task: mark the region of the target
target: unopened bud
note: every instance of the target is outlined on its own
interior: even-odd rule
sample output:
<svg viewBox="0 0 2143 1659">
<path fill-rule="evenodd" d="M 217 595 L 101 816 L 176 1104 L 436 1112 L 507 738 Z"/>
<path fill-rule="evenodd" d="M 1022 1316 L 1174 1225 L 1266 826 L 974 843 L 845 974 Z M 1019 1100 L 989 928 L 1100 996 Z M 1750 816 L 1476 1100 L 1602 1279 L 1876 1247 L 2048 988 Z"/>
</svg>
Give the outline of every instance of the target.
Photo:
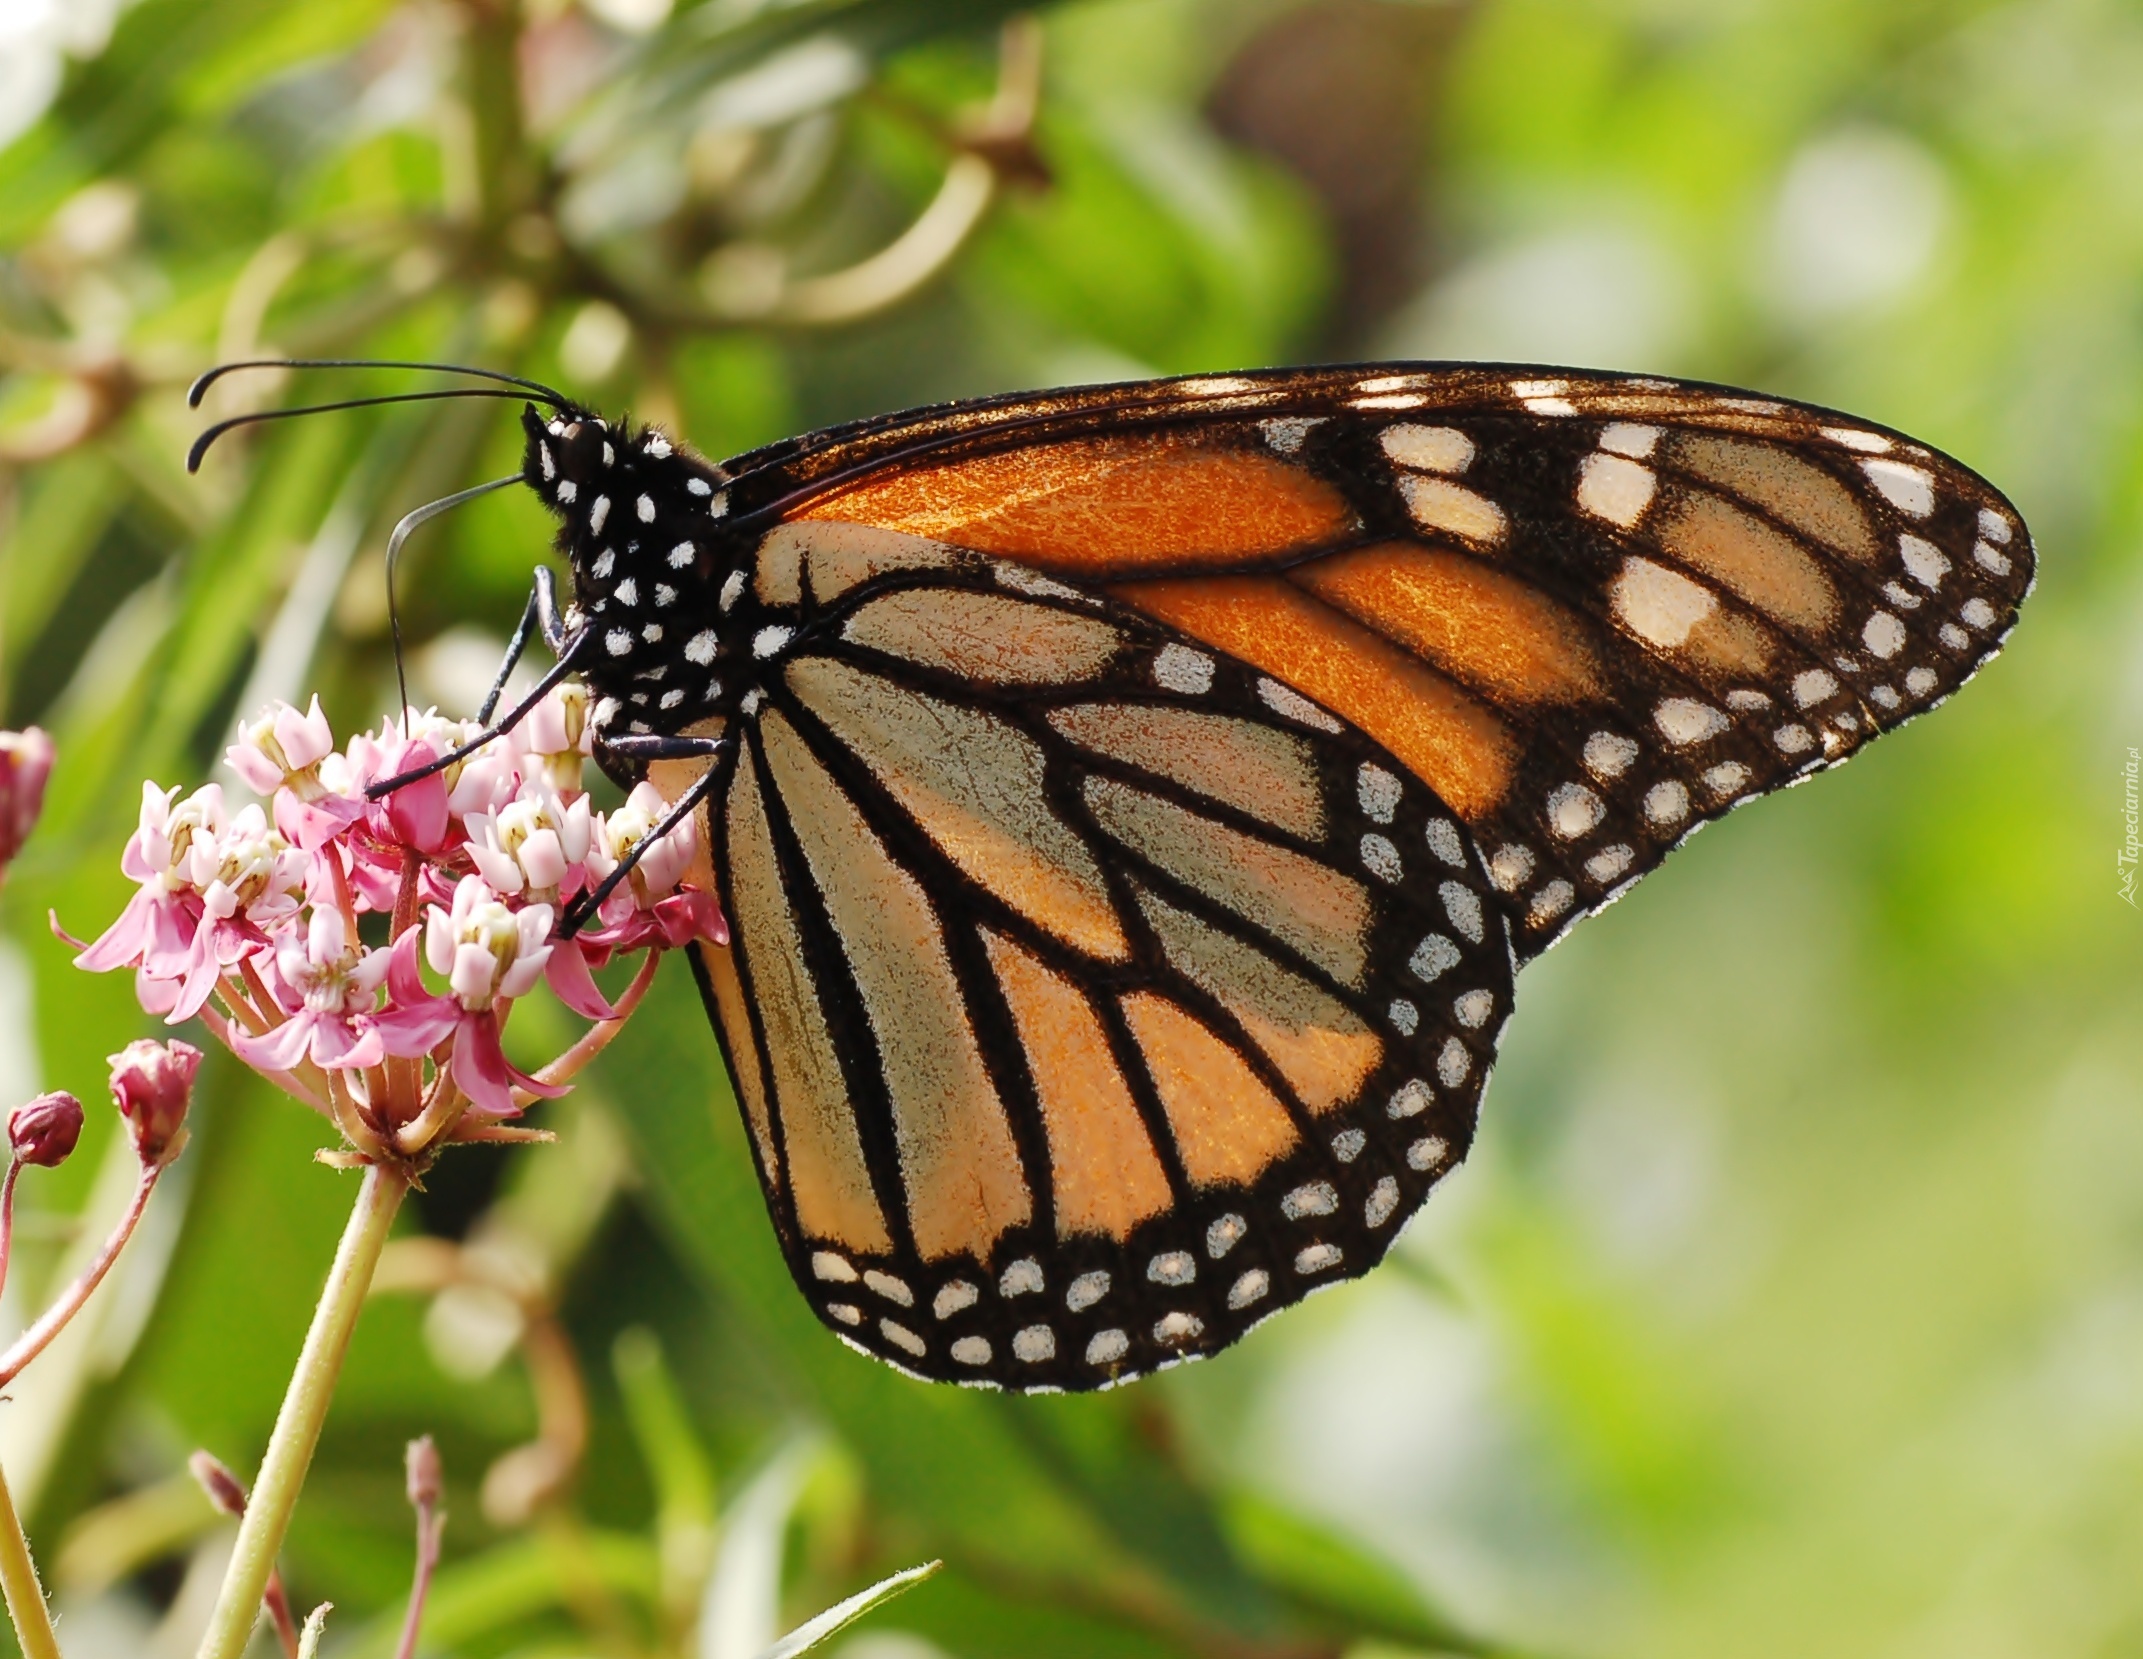
<svg viewBox="0 0 2143 1659">
<path fill-rule="evenodd" d="M 13 861 L 40 817 L 46 783 L 54 760 L 54 747 L 48 734 L 33 726 L 21 732 L 0 731 L 0 870 Z"/>
<path fill-rule="evenodd" d="M 138 1155 L 146 1167 L 166 1165 L 179 1155 L 186 1138 L 184 1122 L 201 1057 L 201 1051 L 179 1040 L 164 1044 L 139 1039 L 111 1059 L 111 1091 L 128 1126 Z"/>
<path fill-rule="evenodd" d="M 19 1163 L 53 1168 L 66 1160 L 76 1147 L 84 1120 L 84 1109 L 77 1098 L 62 1090 L 41 1095 L 15 1108 L 8 1118 L 7 1129 L 11 1152 Z"/>
<path fill-rule="evenodd" d="M 243 1517 L 247 1505 L 247 1493 L 242 1483 L 232 1471 L 206 1450 L 197 1450 L 189 1457 L 188 1464 L 189 1470 L 219 1512 L 232 1517 Z"/>
<path fill-rule="evenodd" d="M 406 1451 L 406 1490 L 409 1503 L 421 1512 L 435 1508 L 443 1495 L 444 1483 L 443 1466 L 432 1436 L 426 1435 L 408 1443 Z"/>
</svg>

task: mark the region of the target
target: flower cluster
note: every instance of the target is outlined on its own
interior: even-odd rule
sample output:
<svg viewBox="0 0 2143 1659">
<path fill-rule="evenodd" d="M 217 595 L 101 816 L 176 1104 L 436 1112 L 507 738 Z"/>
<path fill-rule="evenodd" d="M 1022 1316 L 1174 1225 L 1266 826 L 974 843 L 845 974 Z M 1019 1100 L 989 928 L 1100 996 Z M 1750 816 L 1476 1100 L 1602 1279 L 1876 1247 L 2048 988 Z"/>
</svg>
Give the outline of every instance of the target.
<svg viewBox="0 0 2143 1659">
<path fill-rule="evenodd" d="M 623 1012 L 599 990 L 592 973 L 624 954 L 647 952 L 634 999 L 659 953 L 695 939 L 727 940 L 713 897 L 686 879 L 700 849 L 691 820 L 651 841 L 665 804 L 647 783 L 611 814 L 596 812 L 581 783 L 590 741 L 585 690 L 569 684 L 552 693 L 512 732 L 374 802 L 368 787 L 428 766 L 480 735 L 477 726 L 413 711 L 339 748 L 316 699 L 306 711 L 279 704 L 241 727 L 227 764 L 265 804 L 232 805 L 215 783 L 186 795 L 145 784 L 138 827 L 121 860 L 138 889 L 118 921 L 76 959 L 92 971 L 133 967 L 142 1006 L 176 1023 L 199 1014 L 242 1060 L 334 1117 L 363 1155 L 414 1157 L 440 1138 L 497 1138 L 460 1122 L 464 1111 L 492 1121 L 516 1115 L 530 1097 L 558 1095 L 591 1039 L 533 1077 L 505 1058 L 500 1034 L 513 1002 L 542 982 L 606 1038 Z M 630 859 L 632 866 L 576 936 L 560 936 L 564 912 Z"/>
</svg>

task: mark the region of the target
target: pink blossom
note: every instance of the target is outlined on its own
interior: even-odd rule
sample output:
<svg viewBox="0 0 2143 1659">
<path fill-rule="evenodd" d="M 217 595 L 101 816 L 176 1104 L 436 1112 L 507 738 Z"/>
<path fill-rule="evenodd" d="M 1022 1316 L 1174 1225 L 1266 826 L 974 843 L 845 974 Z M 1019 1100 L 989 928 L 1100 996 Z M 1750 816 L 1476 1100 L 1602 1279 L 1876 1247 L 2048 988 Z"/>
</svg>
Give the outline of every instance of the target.
<svg viewBox="0 0 2143 1659">
<path fill-rule="evenodd" d="M 120 859 L 123 872 L 141 885 L 116 922 L 75 959 L 77 966 L 93 972 L 134 965 L 152 980 L 184 979 L 191 969 L 194 940 L 205 909 L 188 873 L 195 839 L 214 840 L 226 825 L 220 788 L 208 784 L 177 806 L 178 790 L 161 791 L 152 783 L 144 783 L 137 830 L 129 839 Z"/>
<path fill-rule="evenodd" d="M 277 940 L 270 972 L 264 976 L 287 1019 L 259 1036 L 233 1026 L 228 1041 L 242 1059 L 264 1071 L 288 1072 L 308 1057 L 322 1068 L 360 1069 L 376 1065 L 385 1057 L 386 1049 L 373 1019 L 379 987 L 387 975 L 389 959 L 386 951 L 367 951 L 350 943 L 342 914 L 330 905 L 319 905 L 304 925 L 287 928 Z"/>
<path fill-rule="evenodd" d="M 239 728 L 239 741 L 226 750 L 226 763 L 257 793 L 266 798 L 281 789 L 289 789 L 303 801 L 311 801 L 325 794 L 318 767 L 335 749 L 331 729 L 315 695 L 305 714 L 279 701 Z"/>
<path fill-rule="evenodd" d="M 426 992 L 417 971 L 414 927 L 396 944 L 388 973 L 390 1011 L 378 1022 L 390 1052 L 412 1055 L 432 1052 L 451 1035 L 450 1073 L 475 1110 L 494 1117 L 518 1114 L 511 1092 L 517 1086 L 552 1099 L 567 1091 L 541 1082 L 513 1066 L 502 1051 L 496 997 L 518 995 L 533 987 L 550 952 L 538 943 L 551 925 L 549 908 L 535 905 L 515 916 L 489 895 L 480 878 L 470 877 L 456 889 L 456 914 L 432 908 L 427 923 L 427 956 L 437 970 L 447 974 L 454 994 L 437 997 Z"/>
<path fill-rule="evenodd" d="M 149 1166 L 166 1164 L 177 1157 L 186 1140 L 184 1125 L 202 1052 L 179 1040 L 163 1044 L 139 1039 L 109 1058 L 112 1067 L 110 1086 L 142 1163 Z"/>
<path fill-rule="evenodd" d="M 20 732 L 0 730 L 0 872 L 15 859 L 41 815 L 44 792 L 54 759 L 54 747 L 47 733 L 32 726 Z"/>
<path fill-rule="evenodd" d="M 501 894 L 555 907 L 570 879 L 578 887 L 579 867 L 589 855 L 593 818 L 588 798 L 582 794 L 569 805 L 542 779 L 524 785 L 518 795 L 495 812 L 471 814 L 466 820 L 469 837 L 467 851 L 480 874 Z"/>
<path fill-rule="evenodd" d="M 585 685 L 568 681 L 553 689 L 510 734 L 518 767 L 524 777 L 542 777 L 561 797 L 581 793 L 584 760 L 592 750 L 592 729 L 588 720 L 590 697 Z"/>
</svg>

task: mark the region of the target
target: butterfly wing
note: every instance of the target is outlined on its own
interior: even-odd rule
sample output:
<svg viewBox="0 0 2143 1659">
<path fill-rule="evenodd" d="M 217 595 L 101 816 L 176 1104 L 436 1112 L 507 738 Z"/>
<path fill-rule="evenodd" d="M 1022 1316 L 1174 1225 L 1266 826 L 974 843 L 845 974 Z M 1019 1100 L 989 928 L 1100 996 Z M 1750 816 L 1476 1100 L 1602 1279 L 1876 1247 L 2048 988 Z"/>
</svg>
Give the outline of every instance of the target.
<svg viewBox="0 0 2143 1659">
<path fill-rule="evenodd" d="M 1961 465 L 1900 435 L 1821 409 L 1695 384 L 1553 370 L 1399 365 L 1154 382 L 950 406 L 829 431 L 730 463 L 740 515 L 868 525 L 959 544 L 1097 589 L 1311 697 L 1376 741 L 1459 815 L 1483 850 L 1521 961 L 1620 892 L 1710 817 L 1852 754 L 1871 737 L 1942 701 L 1999 648 L 2034 575 L 2028 533 L 2001 494 Z"/>
<path fill-rule="evenodd" d="M 1374 1264 L 1437 1177 L 1463 1154 L 1510 994 L 1511 946 L 1481 865 L 1447 807 L 1380 744 L 1264 673 L 1108 599 L 1002 560 L 899 534 L 805 522 L 762 542 L 756 593 L 799 619 L 737 728 L 741 740 L 713 812 L 717 878 L 734 945 L 699 960 L 796 1282 L 832 1329 L 880 1359 L 933 1378 L 1025 1388 L 1094 1388 L 1224 1346 L 1261 1317 Z"/>
</svg>

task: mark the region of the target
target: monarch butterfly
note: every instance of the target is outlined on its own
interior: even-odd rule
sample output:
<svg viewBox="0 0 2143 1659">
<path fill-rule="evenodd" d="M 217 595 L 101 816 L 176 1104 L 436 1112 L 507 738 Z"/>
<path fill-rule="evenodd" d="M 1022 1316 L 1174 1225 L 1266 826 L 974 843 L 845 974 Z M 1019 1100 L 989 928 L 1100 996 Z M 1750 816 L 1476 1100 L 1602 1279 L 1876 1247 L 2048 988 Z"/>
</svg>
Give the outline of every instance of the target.
<svg viewBox="0 0 2143 1659">
<path fill-rule="evenodd" d="M 1026 1390 L 1098 1388 L 1223 1348 L 1273 1311 L 1374 1266 L 1432 1186 L 1466 1154 L 1517 970 L 1713 817 L 1825 767 L 1948 696 L 1997 651 L 2034 576 L 2030 539 L 2013 507 L 1977 475 L 1906 437 L 1830 411 L 1703 384 L 1536 367 L 1398 364 L 1206 376 L 980 400 L 860 421 L 710 465 L 658 430 L 611 422 L 531 382 L 522 482 L 557 514 L 574 597 L 562 613 L 540 573 L 514 652 L 536 627 L 596 694 L 597 756 L 622 782 L 650 774 L 700 837 L 734 941 L 692 954 L 790 1272 L 820 1318 L 848 1343 L 917 1376 Z"/>
</svg>

